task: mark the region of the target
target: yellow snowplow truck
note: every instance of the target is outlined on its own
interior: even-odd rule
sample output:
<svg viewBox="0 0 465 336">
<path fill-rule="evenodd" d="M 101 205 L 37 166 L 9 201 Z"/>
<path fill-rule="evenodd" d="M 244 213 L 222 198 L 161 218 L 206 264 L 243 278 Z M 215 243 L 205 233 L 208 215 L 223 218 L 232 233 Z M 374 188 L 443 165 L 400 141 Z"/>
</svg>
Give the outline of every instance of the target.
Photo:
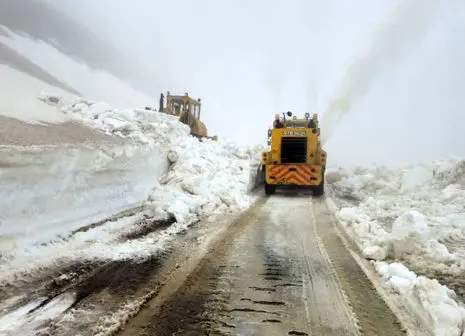
<svg viewBox="0 0 465 336">
<path fill-rule="evenodd" d="M 311 189 L 314 196 L 322 196 L 324 193 L 324 178 L 326 165 L 327 153 L 322 148 L 320 142 L 320 132 L 317 114 L 313 114 L 311 119 L 309 113 L 305 113 L 305 118 L 299 119 L 290 112 L 286 112 L 281 119 L 277 113 L 272 128 L 268 130 L 268 140 L 269 152 L 262 152 L 262 170 L 264 174 L 265 193 L 268 195 L 275 193 L 277 187 L 282 188 L 298 188 Z"/>
<path fill-rule="evenodd" d="M 191 130 L 191 135 L 200 138 L 208 138 L 217 141 L 217 136 L 211 137 L 207 135 L 207 129 L 204 123 L 200 121 L 201 103 L 201 99 L 196 99 L 189 97 L 188 92 L 183 95 L 172 95 L 167 91 L 166 103 L 166 107 L 164 107 L 165 98 L 162 92 L 160 96 L 159 107 L 159 112 L 165 113 L 179 117 L 179 120 L 189 126 Z"/>
</svg>

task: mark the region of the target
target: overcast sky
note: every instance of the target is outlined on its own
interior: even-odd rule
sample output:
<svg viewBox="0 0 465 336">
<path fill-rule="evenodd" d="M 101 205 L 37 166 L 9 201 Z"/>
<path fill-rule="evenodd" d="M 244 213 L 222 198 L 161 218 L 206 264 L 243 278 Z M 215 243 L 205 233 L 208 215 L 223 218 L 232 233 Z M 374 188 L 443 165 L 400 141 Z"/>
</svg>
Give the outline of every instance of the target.
<svg viewBox="0 0 465 336">
<path fill-rule="evenodd" d="M 186 92 L 203 100 L 203 118 L 212 134 L 229 137 L 244 144 L 263 143 L 275 113 L 290 110 L 298 114 L 307 112 L 324 114 L 335 97 L 344 96 L 351 108 L 334 130 L 326 146 L 333 164 L 348 164 L 373 162 L 396 163 L 417 160 L 428 160 L 454 153 L 465 155 L 465 136 L 462 130 L 465 123 L 465 4 L 459 0 L 443 0 L 433 9 L 426 6 L 432 0 L 402 1 L 380 0 L 323 1 L 305 0 L 271 1 L 219 0 L 126 1 L 98 0 L 50 0 L 119 48 L 131 54 L 135 61 L 144 63 L 159 75 L 154 80 L 161 91 Z M 414 3 L 412 8 L 396 8 L 400 2 Z M 153 92 L 155 103 L 160 92 Z M 381 33 L 376 30 L 383 26 Z"/>
</svg>

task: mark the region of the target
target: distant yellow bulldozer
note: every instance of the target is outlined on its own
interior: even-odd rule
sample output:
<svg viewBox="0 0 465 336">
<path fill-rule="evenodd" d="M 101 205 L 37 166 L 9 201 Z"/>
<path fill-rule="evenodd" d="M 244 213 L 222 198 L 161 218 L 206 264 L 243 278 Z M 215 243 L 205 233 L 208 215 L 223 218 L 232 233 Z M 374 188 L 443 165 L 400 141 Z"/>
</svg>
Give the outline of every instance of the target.
<svg viewBox="0 0 465 336">
<path fill-rule="evenodd" d="M 190 127 L 192 135 L 198 138 L 206 138 L 217 141 L 218 137 L 214 136 L 212 137 L 208 136 L 207 129 L 204 123 L 200 121 L 201 101 L 200 99 L 192 99 L 186 92 L 185 95 L 172 95 L 167 91 L 166 103 L 166 107 L 164 107 L 165 98 L 162 92 L 160 96 L 159 107 L 159 112 L 169 114 L 175 116 L 179 116 L 179 120 Z"/>
</svg>

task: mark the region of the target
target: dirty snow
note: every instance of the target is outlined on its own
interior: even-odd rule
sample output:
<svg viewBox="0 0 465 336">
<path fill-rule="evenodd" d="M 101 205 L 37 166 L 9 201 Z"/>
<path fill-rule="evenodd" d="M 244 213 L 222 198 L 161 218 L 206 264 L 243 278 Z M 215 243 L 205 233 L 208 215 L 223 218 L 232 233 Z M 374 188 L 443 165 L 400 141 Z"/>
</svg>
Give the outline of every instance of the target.
<svg viewBox="0 0 465 336">
<path fill-rule="evenodd" d="M 42 306 L 41 305 L 45 299 L 41 301 L 34 301 L 23 306 L 7 314 L 0 317 L 0 335 L 15 335 L 11 332 L 18 331 L 23 335 L 29 335 L 34 334 L 34 330 L 41 325 L 49 320 L 61 315 L 74 303 L 76 299 L 74 293 L 64 293 Z"/>
<path fill-rule="evenodd" d="M 336 215 L 344 229 L 360 247 L 365 257 L 372 260 L 380 274 L 395 294 L 404 296 L 413 307 L 430 321 L 437 335 L 460 335 L 465 323 L 465 309 L 454 291 L 445 286 L 453 286 L 455 290 L 460 289 L 453 279 L 461 279 L 465 274 L 465 160 L 457 158 L 451 158 L 440 161 L 397 168 L 375 167 L 334 170 L 328 173 L 331 181 L 329 192 L 339 206 Z"/>
</svg>

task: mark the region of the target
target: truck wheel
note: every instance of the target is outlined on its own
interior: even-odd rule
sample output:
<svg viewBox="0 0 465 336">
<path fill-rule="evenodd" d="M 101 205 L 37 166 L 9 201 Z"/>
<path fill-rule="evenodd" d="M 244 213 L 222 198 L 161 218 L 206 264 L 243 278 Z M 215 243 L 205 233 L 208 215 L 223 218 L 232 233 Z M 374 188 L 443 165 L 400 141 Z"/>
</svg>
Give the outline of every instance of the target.
<svg viewBox="0 0 465 336">
<path fill-rule="evenodd" d="M 274 185 L 267 184 L 265 181 L 265 193 L 266 195 L 270 195 L 274 193 L 276 190 L 276 186 Z"/>
<path fill-rule="evenodd" d="M 320 185 L 316 186 L 313 190 L 313 195 L 319 197 L 320 197 L 324 195 L 324 174 L 323 176 Z"/>
</svg>

